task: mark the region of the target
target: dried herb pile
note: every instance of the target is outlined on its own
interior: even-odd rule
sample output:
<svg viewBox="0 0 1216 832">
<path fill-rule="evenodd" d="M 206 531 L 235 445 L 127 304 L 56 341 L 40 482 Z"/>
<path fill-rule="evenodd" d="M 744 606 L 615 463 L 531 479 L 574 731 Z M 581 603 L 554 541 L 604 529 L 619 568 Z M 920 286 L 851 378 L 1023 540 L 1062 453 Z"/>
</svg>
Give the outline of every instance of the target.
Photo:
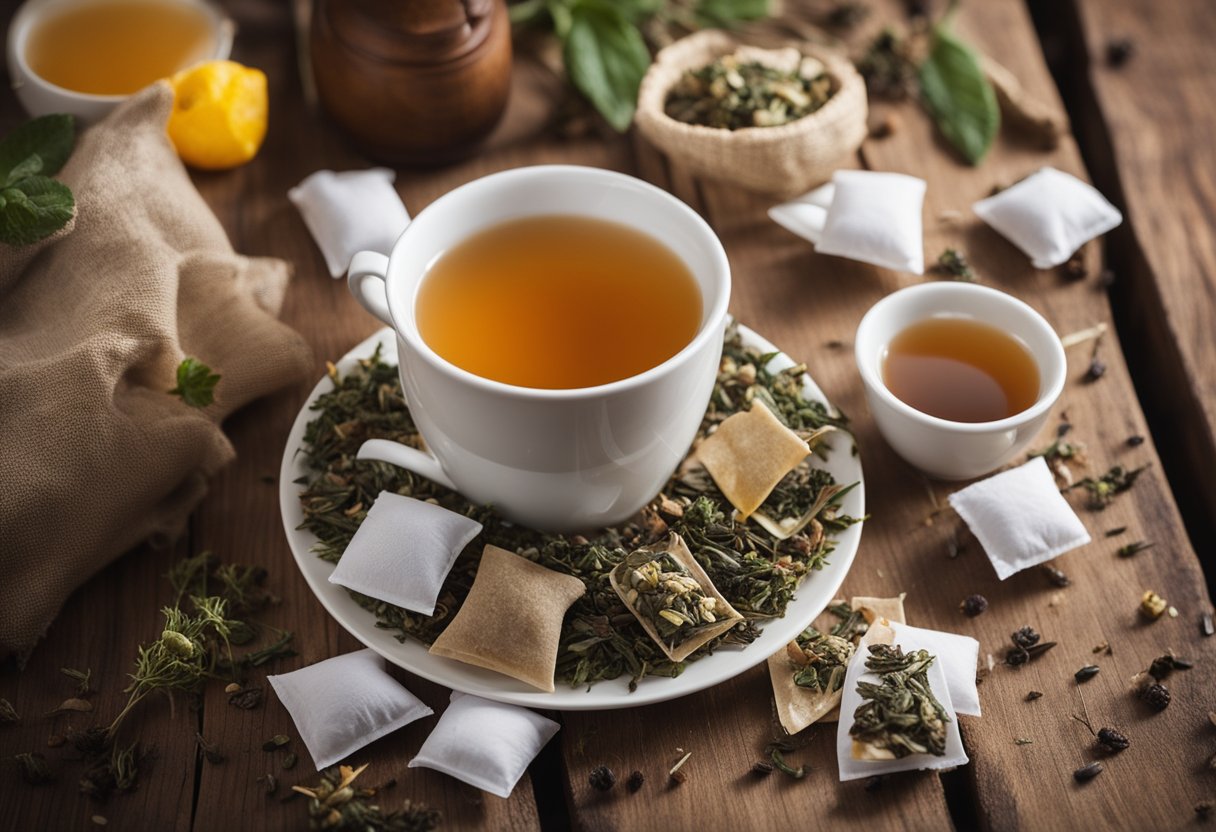
<svg viewBox="0 0 1216 832">
<path fill-rule="evenodd" d="M 557 679 L 575 687 L 628 675 L 632 687 L 645 676 L 673 676 L 723 642 L 750 643 L 758 634 L 760 621 L 782 616 L 803 576 L 822 567 L 835 545 L 834 535 L 859 520 L 839 513 L 840 490 L 799 533 L 781 541 L 756 524 L 736 522 L 730 506 L 701 467 L 676 474 L 662 493 L 632 523 L 598 532 L 594 538 L 543 534 L 502 521 L 494 512 L 428 480 L 388 464 L 354 459 L 359 446 L 369 438 L 385 438 L 417 446 L 420 438 L 401 397 L 396 368 L 381 361 L 377 353 L 343 377 L 330 367 L 335 388 L 313 404 L 318 416 L 306 427 L 304 451 L 311 472 L 302 479 L 303 528 L 318 536 L 317 556 L 336 563 L 381 490 L 438 502 L 442 506 L 480 521 L 485 529 L 459 556 L 443 587 L 433 616 L 423 616 L 357 593 L 350 595 L 377 618 L 377 625 L 429 646 L 454 617 L 472 585 L 482 549 L 488 543 L 516 552 L 548 568 L 581 578 L 588 592 L 573 605 L 564 621 L 556 668 Z M 671 662 L 648 636 L 611 586 L 609 574 L 630 552 L 665 539 L 670 531 L 678 532 L 718 590 L 746 619 L 681 662 Z M 727 333 L 719 376 L 698 437 L 702 438 L 723 420 L 760 399 L 793 430 L 808 433 L 827 425 L 844 428 L 845 418 L 802 396 L 803 364 L 775 373 L 765 368 L 772 357 L 744 347 L 736 329 Z M 762 508 L 772 518 L 800 517 L 825 488 L 837 486 L 829 474 L 812 466 L 809 459 L 781 482 Z"/>
<path fill-rule="evenodd" d="M 687 71 L 668 93 L 664 111 L 669 117 L 685 123 L 732 130 L 751 127 L 766 127 L 783 125 L 813 113 L 825 104 L 832 94 L 831 80 L 822 69 L 811 78 L 797 70 L 789 71 L 770 67 L 755 61 L 740 61 L 736 56 L 727 55 L 699 69 Z"/>
</svg>

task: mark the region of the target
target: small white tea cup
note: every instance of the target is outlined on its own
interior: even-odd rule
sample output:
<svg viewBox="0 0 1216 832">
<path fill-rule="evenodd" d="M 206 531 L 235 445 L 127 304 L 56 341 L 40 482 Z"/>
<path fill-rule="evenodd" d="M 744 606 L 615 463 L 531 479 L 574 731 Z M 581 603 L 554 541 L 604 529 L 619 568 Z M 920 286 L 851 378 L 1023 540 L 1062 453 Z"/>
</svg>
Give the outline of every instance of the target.
<svg viewBox="0 0 1216 832">
<path fill-rule="evenodd" d="M 29 65 L 26 54 L 31 33 L 47 19 L 83 3 L 99 4 L 105 0 L 26 0 L 13 17 L 7 36 L 7 64 L 13 89 L 26 112 L 33 117 L 56 113 L 72 114 L 84 125 L 95 124 L 130 96 L 88 94 L 56 85 L 39 76 Z M 208 0 L 164 0 L 201 11 L 208 19 L 212 35 L 212 49 L 204 60 L 223 60 L 229 57 L 236 27 L 233 21 Z"/>
<path fill-rule="evenodd" d="M 348 279 L 352 294 L 367 310 L 396 330 L 401 380 L 413 419 L 427 445 L 425 452 L 387 440 L 368 440 L 358 456 L 393 463 L 457 490 L 475 502 L 493 505 L 509 518 L 546 531 L 588 530 L 627 520 L 657 494 L 691 445 L 716 381 L 730 292 L 730 268 L 720 240 L 698 214 L 667 192 L 630 176 L 596 168 L 553 165 L 520 168 L 489 175 L 453 190 L 423 209 L 400 236 L 389 257 L 362 251 L 352 259 Z M 607 384 L 575 389 L 528 389 L 477 376 L 445 360 L 422 340 L 414 314 L 418 288 L 428 269 L 445 251 L 480 230 L 520 217 L 555 214 L 585 216 L 619 223 L 646 233 L 668 246 L 690 269 L 702 296 L 702 318 L 695 336 L 678 354 L 639 374 Z M 604 337 L 629 338 L 628 331 L 604 332 Z"/>
<path fill-rule="evenodd" d="M 977 478 L 1000 468 L 1024 450 L 1042 428 L 1063 389 L 1066 376 L 1066 358 L 1061 341 L 1048 322 L 1027 304 L 999 290 L 967 283 L 921 283 L 892 293 L 877 303 L 864 315 L 855 336 L 855 356 L 872 416 L 884 438 L 901 457 L 930 476 L 948 481 Z M 891 340 L 907 326 L 936 317 L 966 318 L 993 326 L 1018 340 L 1030 353 L 1038 367 L 1040 378 L 1039 394 L 1033 406 L 1002 420 L 976 423 L 954 422 L 921 412 L 896 397 L 885 385 L 881 372 Z"/>
</svg>

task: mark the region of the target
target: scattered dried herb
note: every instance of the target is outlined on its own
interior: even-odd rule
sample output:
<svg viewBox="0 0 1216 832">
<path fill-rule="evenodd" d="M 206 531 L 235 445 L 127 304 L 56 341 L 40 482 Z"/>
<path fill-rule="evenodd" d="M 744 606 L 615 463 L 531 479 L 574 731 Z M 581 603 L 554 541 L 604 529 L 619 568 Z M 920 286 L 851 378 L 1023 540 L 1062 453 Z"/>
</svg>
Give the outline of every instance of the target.
<svg viewBox="0 0 1216 832">
<path fill-rule="evenodd" d="M 684 754 L 674 765 L 669 771 L 669 777 L 672 782 L 678 785 L 687 781 L 688 775 L 682 768 L 691 756 L 692 752 L 690 751 Z"/>
<path fill-rule="evenodd" d="M 1083 683 L 1088 681 L 1100 673 L 1100 668 L 1095 665 L 1089 665 L 1081 668 L 1074 673 L 1075 680 L 1079 683 Z"/>
<path fill-rule="evenodd" d="M 1096 381 L 1104 375 L 1107 369 L 1106 364 L 1096 357 L 1091 360 L 1084 377 L 1085 382 L 1092 382 Z"/>
<path fill-rule="evenodd" d="M 21 720 L 10 701 L 0 697 L 0 725 L 15 724 Z"/>
<path fill-rule="evenodd" d="M 838 487 L 824 471 L 806 462 L 780 482 L 761 510 L 780 520 L 821 503 L 819 513 L 788 539 L 778 540 L 753 522 L 739 522 L 710 478 L 700 468 L 672 479 L 654 503 L 642 511 L 639 521 L 586 538 L 547 535 L 504 522 L 488 508 L 472 505 L 456 493 L 392 465 L 356 460 L 356 452 L 365 439 L 384 438 L 417 446 L 421 441 L 402 397 L 396 368 L 380 361 L 377 353 L 342 377 L 333 369 L 334 390 L 314 403 L 315 419 L 306 427 L 304 448 L 311 471 L 300 497 L 305 519 L 302 526 L 318 537 L 317 555 L 336 563 L 365 515 L 365 509 L 384 490 L 435 502 L 480 521 L 485 530 L 461 553 L 443 586 L 434 616 L 423 616 L 353 592 L 352 598 L 376 617 L 379 626 L 429 646 L 450 622 L 467 596 L 485 543 L 520 552 L 547 568 L 580 577 L 589 591 L 573 604 L 564 620 L 555 676 L 575 688 L 626 675 L 634 683 L 646 676 L 674 676 L 724 642 L 746 643 L 755 638 L 764 619 L 781 617 L 803 577 L 824 565 L 839 532 L 858 521 L 839 511 L 839 491 L 826 503 L 818 498 L 825 488 Z M 612 589 L 608 574 L 633 550 L 666 538 L 670 531 L 678 532 L 720 593 L 748 620 L 676 664 L 668 660 Z M 845 429 L 845 418 L 802 396 L 805 364 L 770 372 L 770 356 L 744 346 L 736 328 L 727 331 L 720 373 L 698 435 L 702 436 L 758 398 L 793 431 L 810 432 L 828 425 Z M 660 508 L 678 506 L 680 517 Z"/>
<path fill-rule="evenodd" d="M 1135 45 L 1130 37 L 1119 37 L 1108 40 L 1105 53 L 1107 65 L 1113 68 L 1122 68 L 1135 55 Z"/>
<path fill-rule="evenodd" d="M 766 760 L 761 760 L 754 763 L 751 769 L 752 773 L 759 777 L 766 777 L 772 774 L 775 769 L 773 764 Z"/>
<path fill-rule="evenodd" d="M 178 395 L 186 405 L 197 408 L 207 407 L 214 402 L 214 391 L 222 376 L 212 372 L 210 367 L 192 357 L 187 357 L 178 366 L 176 372 L 176 386 L 168 391 L 171 395 Z"/>
<path fill-rule="evenodd" d="M 1088 508 L 1097 511 L 1104 510 L 1116 496 L 1130 489 L 1138 477 L 1148 466 L 1143 466 L 1129 471 L 1121 465 L 1116 465 L 1098 478 L 1087 477 L 1064 489 L 1069 490 L 1079 487 L 1085 488 L 1088 493 Z"/>
<path fill-rule="evenodd" d="M 1029 738 L 1019 737 L 1014 739 L 1014 743 L 1019 746 L 1028 745 L 1033 743 L 1033 740 Z"/>
<path fill-rule="evenodd" d="M 1144 444 L 1145 441 L 1145 437 L 1141 435 L 1133 435 L 1126 440 L 1126 444 L 1130 447 L 1138 447 Z"/>
<path fill-rule="evenodd" d="M 242 688 L 238 685 L 236 692 L 231 692 L 228 698 L 228 703 L 238 708 L 248 710 L 255 709 L 262 703 L 264 696 L 264 690 L 259 686 L 253 686 Z"/>
<path fill-rule="evenodd" d="M 1116 752 L 1124 750 L 1130 746 L 1130 742 L 1126 736 L 1118 730 L 1107 727 L 1102 727 L 1097 733 L 1097 739 L 1099 743 L 1111 752 Z"/>
<path fill-rule="evenodd" d="M 1099 775 L 1104 769 L 1102 763 L 1095 761 L 1075 770 L 1073 776 L 1076 782 L 1083 783 L 1090 781 Z"/>
<path fill-rule="evenodd" d="M 1071 582 L 1067 575 L 1059 569 L 1045 564 L 1042 568 L 1048 580 L 1051 585 L 1062 588 L 1069 586 Z"/>
<path fill-rule="evenodd" d="M 1115 537 L 1121 535 L 1127 531 L 1127 526 L 1120 526 L 1106 531 L 1104 534 L 1105 537 Z"/>
<path fill-rule="evenodd" d="M 1064 274 L 1069 280 L 1076 281 L 1084 279 L 1088 273 L 1084 254 L 1082 249 L 1073 254 L 1065 263 L 1063 267 Z"/>
<path fill-rule="evenodd" d="M 804 60 L 800 69 L 792 71 L 781 70 L 753 61 L 741 61 L 732 55 L 727 55 L 699 69 L 687 71 L 669 92 L 665 104 L 665 113 L 679 122 L 729 130 L 745 128 L 779 126 L 799 119 L 816 111 L 825 104 L 832 94 L 832 82 L 820 64 L 812 59 Z M 817 65 L 817 70 L 803 75 L 811 64 Z"/>
<path fill-rule="evenodd" d="M 1140 540 L 1124 545 L 1117 550 L 1117 555 L 1122 558 L 1132 557 L 1142 551 L 1152 548 L 1156 544 Z"/>
<path fill-rule="evenodd" d="M 22 778 L 28 785 L 40 785 L 52 783 L 56 778 L 49 766 L 45 756 L 38 752 L 24 752 L 16 754 L 14 758 L 19 766 Z"/>
<path fill-rule="evenodd" d="M 281 768 L 284 770 L 290 770 L 294 768 L 298 761 L 298 755 L 294 752 L 288 752 L 283 757 L 281 763 Z"/>
<path fill-rule="evenodd" d="M 1041 642 L 1041 635 L 1029 626 L 1025 626 L 1011 634 L 1012 647 L 1006 653 L 1005 662 L 1008 666 L 1015 667 L 1020 666 L 1035 658 L 1037 658 L 1055 646 L 1057 642 Z"/>
<path fill-rule="evenodd" d="M 969 617 L 975 617 L 985 612 L 988 608 L 988 601 L 984 596 L 977 594 L 969 596 L 960 603 L 960 611 Z"/>
<path fill-rule="evenodd" d="M 946 248 L 939 256 L 935 264 L 929 268 L 934 272 L 950 276 L 954 279 L 969 282 L 975 282 L 975 275 L 968 261 L 962 252 L 954 248 Z"/>
<path fill-rule="evenodd" d="M 868 793 L 872 793 L 880 791 L 886 779 L 881 775 L 874 775 L 867 778 L 864 788 L 864 791 Z"/>
<path fill-rule="evenodd" d="M 870 16 L 871 9 L 867 4 L 850 0 L 836 4 L 826 15 L 826 22 L 830 27 L 840 29 L 852 29 Z"/>
<path fill-rule="evenodd" d="M 643 785 L 645 781 L 645 775 L 639 770 L 633 770 L 626 781 L 626 788 L 631 793 L 636 793 Z"/>
<path fill-rule="evenodd" d="M 1143 618 L 1150 620 L 1158 620 L 1168 607 L 1168 602 L 1161 596 L 1151 590 L 1146 590 L 1142 595 L 1139 606 L 1139 610 Z"/>
<path fill-rule="evenodd" d="M 63 701 L 54 709 L 48 712 L 47 716 L 52 716 L 70 712 L 90 712 L 94 709 L 92 703 L 87 700 L 75 697 L 73 697 Z"/>
<path fill-rule="evenodd" d="M 913 59 L 911 46 L 907 40 L 901 37 L 891 28 L 883 30 L 871 43 L 863 57 L 857 63 L 857 69 L 865 81 L 868 94 L 873 98 L 900 100 L 915 96 L 917 92 L 917 66 Z"/>
<path fill-rule="evenodd" d="M 92 692 L 91 683 L 91 669 L 80 670 L 73 668 L 61 667 L 60 672 L 77 683 L 75 690 L 78 697 L 86 696 Z"/>
<path fill-rule="evenodd" d="M 807 627 L 787 648 L 786 652 L 794 671 L 793 681 L 796 685 L 816 691 L 830 693 L 837 691 L 842 687 L 847 666 L 855 650 L 852 634 L 821 633 L 813 627 Z"/>
<path fill-rule="evenodd" d="M 789 765 L 783 755 L 794 750 L 793 744 L 784 740 L 775 740 L 766 745 L 765 752 L 771 762 L 772 767 L 795 779 L 803 779 L 809 771 L 809 767 L 805 764 L 796 768 Z"/>
<path fill-rule="evenodd" d="M 282 734 L 276 734 L 262 744 L 262 751 L 272 752 L 288 744 L 292 740 L 289 736 Z"/>
<path fill-rule="evenodd" d="M 1161 711 L 1165 710 L 1171 702 L 1171 695 L 1169 691 L 1165 686 L 1158 682 L 1147 686 L 1140 695 L 1141 699 L 1155 710 Z"/>
<path fill-rule="evenodd" d="M 401 809 L 389 811 L 370 801 L 383 789 L 355 787 L 354 782 L 366 769 L 365 765 L 356 769 L 346 766 L 327 769 L 319 774 L 320 782 L 314 787 L 292 786 L 293 792 L 309 797 L 307 810 L 310 830 L 334 830 L 338 832 L 430 832 L 439 826 L 442 820 L 440 811 L 406 801 Z M 267 784 L 274 781 L 273 775 L 267 775 Z"/>
<path fill-rule="evenodd" d="M 1043 697 L 1043 692 L 1032 690 L 1027 693 L 1025 700 L 1027 702 L 1036 700 Z"/>
<path fill-rule="evenodd" d="M 278 785 L 278 781 L 274 774 L 267 774 L 256 779 L 256 782 L 262 782 L 267 795 L 272 795 L 277 791 Z"/>
<path fill-rule="evenodd" d="M 897 759 L 917 752 L 941 756 L 945 754 L 946 726 L 951 720 L 945 709 L 934 695 L 929 685 L 927 670 L 937 658 L 922 649 L 905 654 L 899 646 L 874 644 L 868 646 L 869 654 L 865 661 L 866 670 L 879 674 L 880 683 L 859 682 L 857 689 L 863 700 L 856 710 L 850 733 L 854 740 L 890 752 Z"/>
<path fill-rule="evenodd" d="M 605 792 L 611 790 L 615 785 L 617 781 L 617 776 L 610 767 L 604 765 L 600 765 L 591 770 L 588 779 L 589 785 L 594 789 Z"/>
<path fill-rule="evenodd" d="M 196 741 L 199 754 L 205 758 L 210 764 L 219 764 L 224 762 L 226 758 L 213 743 L 208 742 L 201 733 L 196 733 Z"/>
<path fill-rule="evenodd" d="M 1202 637 L 1210 637 L 1216 633 L 1216 620 L 1214 620 L 1212 614 L 1206 612 L 1200 615 L 1200 623 L 1199 627 Z"/>
</svg>

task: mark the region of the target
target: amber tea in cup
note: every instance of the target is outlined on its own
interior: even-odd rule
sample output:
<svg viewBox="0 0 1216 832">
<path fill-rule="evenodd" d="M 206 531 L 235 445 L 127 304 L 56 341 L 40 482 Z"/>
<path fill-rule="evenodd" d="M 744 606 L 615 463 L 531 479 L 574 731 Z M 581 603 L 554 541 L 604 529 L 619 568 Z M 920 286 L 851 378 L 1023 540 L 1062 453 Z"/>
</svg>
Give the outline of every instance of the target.
<svg viewBox="0 0 1216 832">
<path fill-rule="evenodd" d="M 31 70 L 44 80 L 61 88 L 92 95 L 127 95 L 210 56 L 216 46 L 214 17 L 199 5 L 161 0 L 86 0 L 51 11 L 31 29 L 25 49 L 25 58 Z"/>
<path fill-rule="evenodd" d="M 698 332 L 703 314 L 701 293 L 689 267 L 663 243 L 643 232 L 615 222 L 574 215 L 540 215 L 511 220 L 477 232 L 441 254 L 421 280 L 415 303 L 416 321 L 422 340 L 443 359 L 478 376 L 520 387 L 551 389 L 575 389 L 602 385 L 634 376 L 661 364 L 687 346 Z"/>
<path fill-rule="evenodd" d="M 1040 391 L 1040 371 L 1030 351 L 1017 339 L 997 328 L 971 319 L 955 317 L 935 317 L 912 324 L 901 331 L 889 342 L 882 365 L 883 382 L 893 395 L 918 411 L 953 422 L 976 423 L 999 421 L 1025 411 L 1037 401 Z"/>
</svg>

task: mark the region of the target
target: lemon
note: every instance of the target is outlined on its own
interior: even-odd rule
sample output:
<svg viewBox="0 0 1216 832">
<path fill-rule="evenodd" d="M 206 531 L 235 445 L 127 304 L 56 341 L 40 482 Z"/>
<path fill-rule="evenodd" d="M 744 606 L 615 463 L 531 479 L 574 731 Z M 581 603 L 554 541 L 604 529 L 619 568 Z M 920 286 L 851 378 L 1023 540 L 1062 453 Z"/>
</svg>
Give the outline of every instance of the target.
<svg viewBox="0 0 1216 832">
<path fill-rule="evenodd" d="M 167 132 L 181 159 L 190 166 L 208 170 L 228 169 L 248 162 L 256 155 L 266 134 L 268 116 L 267 78 L 261 71 L 229 60 L 204 63 L 178 73 L 169 79 L 175 93 L 174 106 L 167 125 Z"/>
</svg>

